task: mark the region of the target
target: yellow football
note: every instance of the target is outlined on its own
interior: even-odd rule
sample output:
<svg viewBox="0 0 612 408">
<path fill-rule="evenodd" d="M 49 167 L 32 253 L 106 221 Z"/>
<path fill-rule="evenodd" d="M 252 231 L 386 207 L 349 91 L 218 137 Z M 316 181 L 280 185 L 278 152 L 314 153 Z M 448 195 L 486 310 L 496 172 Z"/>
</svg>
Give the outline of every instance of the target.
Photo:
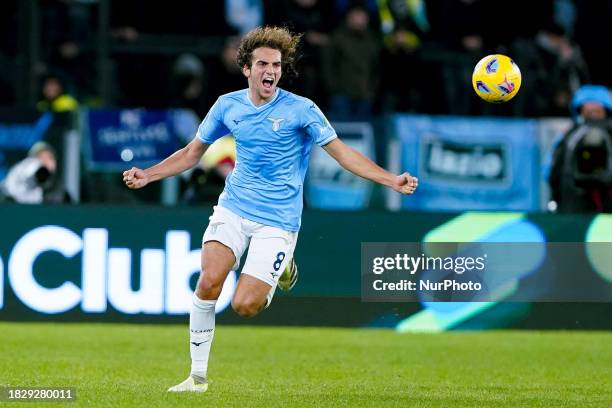
<svg viewBox="0 0 612 408">
<path fill-rule="evenodd" d="M 491 103 L 501 103 L 506 102 L 513 98 L 517 93 L 521 85 L 522 76 L 519 68 L 515 62 L 507 56 L 501 54 L 487 55 L 479 61 L 475 67 L 472 77 L 472 81 L 473 87 L 477 95 L 484 100 Z"/>
</svg>

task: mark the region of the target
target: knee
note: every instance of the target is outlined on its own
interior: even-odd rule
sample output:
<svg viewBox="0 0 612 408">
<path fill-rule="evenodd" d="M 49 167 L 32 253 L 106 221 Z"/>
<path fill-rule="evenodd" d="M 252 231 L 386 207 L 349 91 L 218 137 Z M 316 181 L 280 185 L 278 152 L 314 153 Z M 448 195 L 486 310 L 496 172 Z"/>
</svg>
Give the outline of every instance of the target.
<svg viewBox="0 0 612 408">
<path fill-rule="evenodd" d="M 211 274 L 201 273 L 200 277 L 197 284 L 196 291 L 196 295 L 201 299 L 217 299 L 221 292 L 223 286 L 223 282 L 213 278 Z"/>
<path fill-rule="evenodd" d="M 256 315 L 260 312 L 263 307 L 263 305 L 257 302 L 250 300 L 244 300 L 232 299 L 232 308 L 242 317 L 252 317 Z"/>
</svg>

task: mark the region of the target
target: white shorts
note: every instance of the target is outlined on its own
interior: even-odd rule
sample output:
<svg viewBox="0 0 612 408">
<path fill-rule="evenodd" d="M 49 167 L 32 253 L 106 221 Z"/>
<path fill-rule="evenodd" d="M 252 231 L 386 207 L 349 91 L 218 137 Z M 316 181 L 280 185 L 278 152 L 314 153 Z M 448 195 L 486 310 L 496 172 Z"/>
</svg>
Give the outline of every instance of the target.
<svg viewBox="0 0 612 408">
<path fill-rule="evenodd" d="M 236 261 L 232 269 L 237 270 L 240 264 L 240 260 L 247 248 L 249 248 L 248 254 L 242 272 L 252 276 L 275 287 L 287 264 L 292 259 L 297 240 L 298 232 L 291 232 L 275 227 L 269 226 L 244 218 L 221 206 L 215 206 L 213 214 L 209 219 L 209 224 L 203 235 L 203 244 L 210 241 L 218 241 L 231 249 L 235 255 Z"/>
</svg>

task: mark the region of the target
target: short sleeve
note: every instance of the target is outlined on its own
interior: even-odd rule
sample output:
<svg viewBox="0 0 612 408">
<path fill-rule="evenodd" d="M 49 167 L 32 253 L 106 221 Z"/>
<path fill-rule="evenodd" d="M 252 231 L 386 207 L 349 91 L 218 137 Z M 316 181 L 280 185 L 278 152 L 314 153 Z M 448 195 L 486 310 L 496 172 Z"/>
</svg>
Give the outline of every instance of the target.
<svg viewBox="0 0 612 408">
<path fill-rule="evenodd" d="M 311 101 L 307 101 L 303 115 L 303 127 L 306 133 L 311 136 L 315 144 L 322 146 L 337 138 L 337 135 L 327 119 L 315 103 Z"/>
<path fill-rule="evenodd" d="M 211 108 L 202 122 L 199 126 L 195 136 L 204 143 L 209 145 L 221 137 L 230 133 L 230 130 L 225 125 L 222 120 L 223 114 L 223 107 L 222 109 L 223 101 L 219 98 Z"/>
</svg>

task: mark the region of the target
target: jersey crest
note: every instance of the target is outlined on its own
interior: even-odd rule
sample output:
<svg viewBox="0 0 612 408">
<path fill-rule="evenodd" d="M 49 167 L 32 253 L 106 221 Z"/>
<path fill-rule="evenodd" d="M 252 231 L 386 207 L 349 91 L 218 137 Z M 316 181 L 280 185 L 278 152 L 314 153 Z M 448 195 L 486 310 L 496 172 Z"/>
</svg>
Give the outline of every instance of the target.
<svg viewBox="0 0 612 408">
<path fill-rule="evenodd" d="M 272 130 L 276 132 L 279 130 L 280 130 L 281 122 L 285 120 L 283 118 L 277 119 L 276 119 L 269 117 L 268 120 L 270 120 L 272 123 Z"/>
</svg>

